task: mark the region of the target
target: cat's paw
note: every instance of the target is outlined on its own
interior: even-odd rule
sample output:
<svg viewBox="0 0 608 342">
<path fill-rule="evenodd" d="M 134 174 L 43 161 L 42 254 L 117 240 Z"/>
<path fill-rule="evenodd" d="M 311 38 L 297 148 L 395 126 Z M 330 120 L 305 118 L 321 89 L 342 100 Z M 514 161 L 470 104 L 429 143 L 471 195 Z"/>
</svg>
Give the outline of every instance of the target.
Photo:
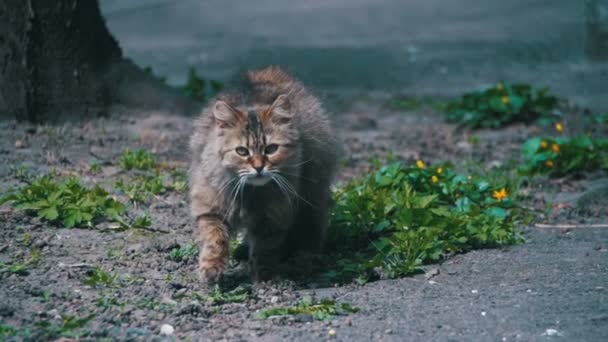
<svg viewBox="0 0 608 342">
<path fill-rule="evenodd" d="M 199 265 L 199 276 L 201 280 L 205 283 L 209 283 L 213 284 L 219 282 L 223 275 L 226 270 L 226 263 L 220 262 L 212 262 L 214 263 L 206 262 L 201 262 Z"/>
</svg>

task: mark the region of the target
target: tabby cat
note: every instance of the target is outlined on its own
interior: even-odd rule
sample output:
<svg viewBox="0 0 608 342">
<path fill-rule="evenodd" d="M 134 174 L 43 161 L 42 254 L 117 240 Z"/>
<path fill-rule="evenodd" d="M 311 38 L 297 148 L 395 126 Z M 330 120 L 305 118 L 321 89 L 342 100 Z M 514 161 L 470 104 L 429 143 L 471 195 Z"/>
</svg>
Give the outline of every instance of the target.
<svg viewBox="0 0 608 342">
<path fill-rule="evenodd" d="M 299 82 L 276 66 L 246 73 L 244 91 L 237 93 L 224 93 L 212 101 L 195 122 L 190 145 L 191 150 L 190 185 L 191 213 L 196 223 L 200 240 L 199 271 L 203 281 L 216 282 L 227 269 L 230 236 L 243 228 L 249 252 L 249 265 L 254 281 L 267 280 L 276 274 L 276 265 L 295 252 L 316 253 L 320 251 L 328 221 L 328 212 L 330 204 L 330 185 L 336 166 L 338 148 L 328 120 L 319 100 L 315 97 Z"/>
</svg>

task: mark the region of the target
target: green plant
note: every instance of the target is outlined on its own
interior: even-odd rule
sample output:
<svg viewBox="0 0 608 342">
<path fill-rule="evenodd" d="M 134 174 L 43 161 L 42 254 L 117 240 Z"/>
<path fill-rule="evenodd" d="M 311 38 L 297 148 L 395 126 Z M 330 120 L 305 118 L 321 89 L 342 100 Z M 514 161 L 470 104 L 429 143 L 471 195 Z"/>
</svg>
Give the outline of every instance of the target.
<svg viewBox="0 0 608 342">
<path fill-rule="evenodd" d="M 204 101 L 214 96 L 223 89 L 223 84 L 220 82 L 212 80 L 208 81 L 198 75 L 195 68 L 191 67 L 188 74 L 188 78 L 185 85 L 181 87 L 181 89 L 185 95 L 201 101 Z"/>
<path fill-rule="evenodd" d="M 69 228 L 82 225 L 93 226 L 93 221 L 99 219 L 116 219 L 125 209 L 123 204 L 113 199 L 105 190 L 98 186 L 91 188 L 84 187 L 77 178 L 71 177 L 64 181 L 56 181 L 51 174 L 37 179 L 19 189 L 13 191 L 0 199 L 0 205 L 7 202 L 12 202 L 13 207 L 36 215 L 43 220 L 58 225 Z"/>
<path fill-rule="evenodd" d="M 224 292 L 218 285 L 215 285 L 212 291 L 207 294 L 203 294 L 195 293 L 194 296 L 199 300 L 205 301 L 213 305 L 220 305 L 228 303 L 243 303 L 248 299 L 252 298 L 251 291 L 251 287 L 245 286 L 240 286 L 232 290 Z"/>
<path fill-rule="evenodd" d="M 600 170 L 608 171 L 608 139 L 603 139 L 593 138 L 586 136 L 580 136 L 572 138 L 561 137 L 557 138 L 545 138 L 537 137 L 529 139 L 523 144 L 522 149 L 524 163 L 520 169 L 522 172 L 532 174 L 547 174 L 551 176 L 560 176 L 576 172 Z"/>
<path fill-rule="evenodd" d="M 146 175 L 137 177 L 126 181 L 121 179 L 115 182 L 115 187 L 126 195 L 132 203 L 143 203 L 153 196 L 165 193 L 170 189 L 170 185 L 165 184 L 167 179 L 157 172 L 153 175 Z"/>
<path fill-rule="evenodd" d="M 477 174 L 466 175 L 455 172 L 448 163 L 429 167 L 418 161 L 417 166 L 407 167 L 399 163 L 392 163 L 381 167 L 373 174 L 353 181 L 340 188 L 335 194 L 336 204 L 331 216 L 331 225 L 328 233 L 327 250 L 336 251 L 335 259 L 340 266 L 332 268 L 342 270 L 337 274 L 333 274 L 335 280 L 346 280 L 358 276 L 361 280 L 378 270 L 394 278 L 419 271 L 421 266 L 430 262 L 435 262 L 451 254 L 478 248 L 506 245 L 520 241 L 520 236 L 515 227 L 521 211 L 514 202 L 515 189 L 512 184 L 496 183 Z"/>
<path fill-rule="evenodd" d="M 194 243 L 189 243 L 184 246 L 172 249 L 169 253 L 168 257 L 172 260 L 178 262 L 184 262 L 186 263 L 192 261 L 197 257 L 198 253 L 198 245 Z"/>
<path fill-rule="evenodd" d="M 112 272 L 108 272 L 104 270 L 99 266 L 96 266 L 87 273 L 87 277 L 83 280 L 83 284 L 88 285 L 93 287 L 97 287 L 101 286 L 110 287 L 119 285 L 118 280 L 117 274 Z"/>
<path fill-rule="evenodd" d="M 448 121 L 454 122 L 475 128 L 496 128 L 517 122 L 529 123 L 541 119 L 547 119 L 558 104 L 558 99 L 554 96 L 550 95 L 547 89 L 536 89 L 526 84 L 511 84 L 500 82 L 494 87 L 483 90 L 466 93 L 460 98 L 447 104 L 446 111 Z"/>
<path fill-rule="evenodd" d="M 9 337 L 16 336 L 18 333 L 18 329 L 15 328 L 11 326 L 3 324 L 0 324 L 0 337 L 6 338 Z"/>
<path fill-rule="evenodd" d="M 149 228 L 152 224 L 152 218 L 147 214 L 143 214 L 135 219 L 131 224 L 130 226 L 134 228 Z"/>
<path fill-rule="evenodd" d="M 102 166 L 100 162 L 94 161 L 95 162 L 91 162 L 89 166 L 89 171 L 92 173 L 97 174 L 101 173 L 102 169 Z"/>
<path fill-rule="evenodd" d="M 15 262 L 7 264 L 3 263 L 0 263 L 0 270 L 4 269 L 9 272 L 19 275 L 29 275 L 29 269 L 33 267 L 39 263 L 42 258 L 42 254 L 40 250 L 36 248 L 32 248 L 30 251 L 30 257 L 23 262 Z"/>
<path fill-rule="evenodd" d="M 59 326 L 48 321 L 41 321 L 34 323 L 38 330 L 33 332 L 37 340 L 53 340 L 60 336 L 76 338 L 86 335 L 86 331 L 81 330 L 95 317 L 94 313 L 83 317 L 79 317 L 71 315 L 61 315 L 61 323 Z"/>
<path fill-rule="evenodd" d="M 323 299 L 320 301 L 315 303 L 311 296 L 305 296 L 294 306 L 273 308 L 261 310 L 256 316 L 260 319 L 266 319 L 272 316 L 280 316 L 304 314 L 310 315 L 317 320 L 327 320 L 342 315 L 359 312 L 358 308 L 346 303 L 338 303 L 334 300 L 330 299 Z"/>
<path fill-rule="evenodd" d="M 131 150 L 126 148 L 120 158 L 119 163 L 122 168 L 126 170 L 149 170 L 155 167 L 157 164 L 152 154 L 145 150 L 141 149 Z"/>
</svg>

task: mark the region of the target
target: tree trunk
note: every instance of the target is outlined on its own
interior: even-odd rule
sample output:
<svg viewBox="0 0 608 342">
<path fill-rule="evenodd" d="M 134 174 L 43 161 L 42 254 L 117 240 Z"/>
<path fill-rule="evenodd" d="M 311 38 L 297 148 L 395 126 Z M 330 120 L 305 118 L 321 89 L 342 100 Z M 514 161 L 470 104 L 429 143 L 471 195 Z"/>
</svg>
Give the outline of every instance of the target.
<svg viewBox="0 0 608 342">
<path fill-rule="evenodd" d="M 142 105 L 158 106 L 156 92 L 171 93 L 165 86 L 123 59 L 121 49 L 108 31 L 101 14 L 97 0 L 1 0 L 0 5 L 0 118 L 12 118 L 34 122 L 89 118 L 107 114 L 111 105 L 121 102 L 138 102 Z M 142 98 L 141 94 L 129 96 L 130 91 L 143 88 L 148 90 L 149 99 Z"/>
</svg>

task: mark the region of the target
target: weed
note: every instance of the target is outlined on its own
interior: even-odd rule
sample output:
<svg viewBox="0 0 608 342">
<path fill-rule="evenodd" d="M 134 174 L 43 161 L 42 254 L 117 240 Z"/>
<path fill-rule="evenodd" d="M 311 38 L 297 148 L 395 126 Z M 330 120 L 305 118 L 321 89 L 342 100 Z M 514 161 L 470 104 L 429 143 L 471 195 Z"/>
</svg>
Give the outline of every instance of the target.
<svg viewBox="0 0 608 342">
<path fill-rule="evenodd" d="M 194 293 L 196 299 L 200 300 L 205 301 L 213 305 L 220 305 L 228 303 L 243 303 L 248 299 L 252 298 L 251 291 L 251 287 L 242 285 L 232 290 L 224 292 L 221 289 L 217 284 L 209 294 L 202 294 Z"/>
<path fill-rule="evenodd" d="M 89 166 L 89 171 L 92 173 L 97 174 L 101 173 L 102 169 L 102 166 L 100 162 L 94 161 L 95 162 L 91 162 Z"/>
<path fill-rule="evenodd" d="M 524 163 L 520 169 L 523 173 L 534 174 L 547 174 L 551 176 L 561 176 L 576 172 L 600 170 L 608 171 L 608 139 L 598 139 L 585 136 L 570 138 L 561 137 L 555 138 L 544 138 L 538 137 L 532 138 L 525 142 L 522 147 L 522 151 L 524 159 Z"/>
<path fill-rule="evenodd" d="M 19 275 L 29 275 L 29 269 L 33 267 L 39 263 L 42 258 L 42 254 L 40 250 L 36 248 L 32 248 L 30 251 L 30 257 L 26 261 L 22 262 L 15 262 L 7 264 L 0 263 L 0 270 L 5 270 L 11 273 Z"/>
<path fill-rule="evenodd" d="M 18 329 L 15 328 L 11 326 L 3 324 L 0 324 L 0 337 L 6 338 L 9 337 L 16 336 L 18 333 Z"/>
<path fill-rule="evenodd" d="M 108 272 L 104 270 L 99 266 L 97 266 L 88 272 L 87 273 L 87 277 L 83 280 L 83 284 L 88 285 L 94 287 L 102 287 L 100 286 L 109 287 L 113 287 L 118 286 L 118 278 L 116 274 L 112 272 Z"/>
<path fill-rule="evenodd" d="M 56 181 L 51 174 L 39 178 L 19 189 L 14 190 L 0 199 L 0 205 L 6 202 L 12 202 L 13 207 L 36 215 L 43 220 L 58 225 L 69 228 L 84 225 L 91 227 L 95 219 L 115 219 L 125 210 L 124 205 L 110 197 L 106 191 L 98 186 L 91 188 L 84 187 L 77 178 L 71 177 L 64 181 Z"/>
<path fill-rule="evenodd" d="M 187 81 L 185 85 L 181 87 L 182 92 L 187 96 L 196 99 L 200 101 L 204 101 L 214 96 L 223 89 L 224 85 L 220 82 L 212 80 L 208 81 L 198 75 L 195 68 L 190 68 Z"/>
<path fill-rule="evenodd" d="M 149 228 L 152 224 L 152 218 L 147 214 L 143 214 L 135 219 L 131 224 L 131 227 L 136 228 Z"/>
<path fill-rule="evenodd" d="M 558 99 L 550 94 L 547 89 L 536 89 L 526 84 L 511 84 L 500 82 L 494 87 L 465 94 L 461 98 L 447 104 L 446 109 L 448 121 L 454 122 L 474 128 L 498 128 L 516 122 L 530 123 L 540 119 L 547 119 L 558 104 Z"/>
<path fill-rule="evenodd" d="M 149 170 L 155 167 L 157 164 L 152 154 L 145 150 L 141 149 L 132 150 L 128 149 L 125 149 L 119 161 L 121 167 L 126 170 Z"/>
<path fill-rule="evenodd" d="M 104 309 L 108 309 L 114 306 L 120 307 L 124 307 L 125 303 L 121 302 L 115 294 L 111 293 L 106 293 L 99 297 L 96 301 L 96 306 L 101 308 Z"/>
<path fill-rule="evenodd" d="M 82 317 L 79 317 L 71 315 L 61 315 L 61 324 L 57 325 L 47 321 L 41 321 L 34 323 L 38 330 L 34 332 L 35 335 L 38 340 L 53 340 L 61 336 L 66 337 L 77 338 L 86 335 L 86 332 L 80 331 L 96 316 L 93 314 Z"/>
<path fill-rule="evenodd" d="M 165 178 L 158 173 L 151 175 L 140 176 L 127 181 L 121 179 L 115 183 L 115 187 L 126 195 L 132 203 L 143 203 L 148 200 L 151 196 L 162 194 L 169 190 L 169 187 L 165 183 Z"/>
<path fill-rule="evenodd" d="M 177 248 L 173 248 L 169 253 L 169 259 L 178 262 L 182 262 L 187 263 L 193 261 L 197 257 L 198 253 L 198 245 L 194 243 L 189 243 L 182 247 Z"/>
<path fill-rule="evenodd" d="M 188 176 L 186 172 L 182 170 L 175 170 L 171 173 L 171 177 L 172 183 L 170 187 L 170 188 L 178 192 L 182 192 L 186 190 L 188 186 Z"/>
<path fill-rule="evenodd" d="M 358 276 L 362 281 L 377 270 L 391 277 L 398 277 L 419 271 L 422 265 L 440 260 L 451 254 L 478 248 L 504 245 L 521 241 L 515 226 L 521 212 L 514 202 L 515 189 L 511 184 L 497 183 L 478 175 L 466 175 L 455 172 L 448 163 L 429 167 L 420 161 L 413 167 L 406 167 L 399 163 L 392 163 L 381 167 L 374 174 L 351 182 L 335 192 L 336 205 L 332 213 L 327 250 L 335 250 L 339 273 L 332 275 L 335 280 L 351 279 Z"/>
<path fill-rule="evenodd" d="M 256 316 L 260 319 L 266 319 L 272 316 L 280 316 L 304 314 L 308 314 L 317 320 L 328 320 L 341 315 L 347 315 L 350 313 L 355 313 L 359 311 L 358 308 L 346 303 L 342 303 L 338 304 L 335 300 L 329 299 L 324 299 L 319 302 L 315 303 L 311 296 L 306 296 L 301 299 L 299 303 L 294 306 L 265 309 L 259 312 Z"/>
</svg>

